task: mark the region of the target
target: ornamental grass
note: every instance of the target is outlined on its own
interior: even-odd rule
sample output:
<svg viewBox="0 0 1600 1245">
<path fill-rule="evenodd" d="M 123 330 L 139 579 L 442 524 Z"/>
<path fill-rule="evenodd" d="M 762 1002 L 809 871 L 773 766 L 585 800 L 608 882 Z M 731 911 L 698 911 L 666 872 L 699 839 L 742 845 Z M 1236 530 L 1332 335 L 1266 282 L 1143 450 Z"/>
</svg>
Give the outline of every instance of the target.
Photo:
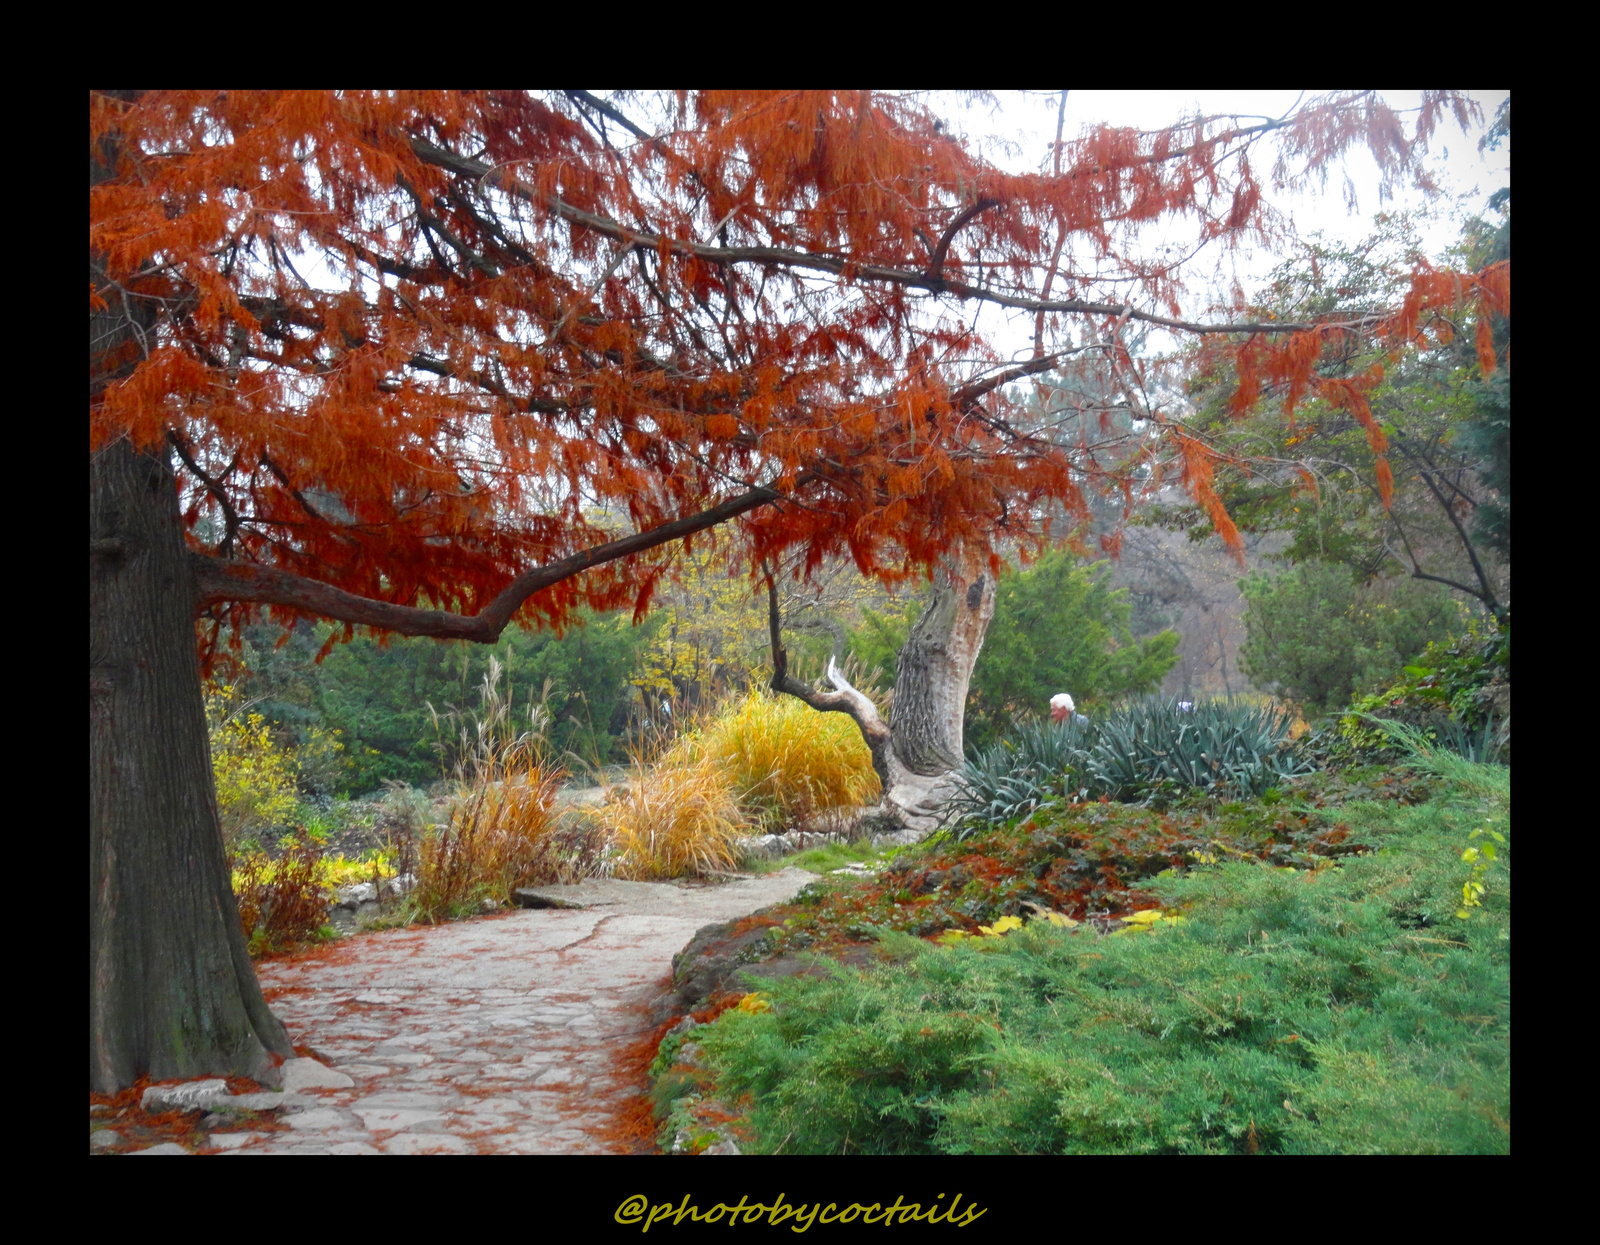
<svg viewBox="0 0 1600 1245">
<path fill-rule="evenodd" d="M 696 745 L 702 753 L 723 762 L 743 803 L 763 822 L 777 827 L 804 826 L 820 813 L 877 802 L 881 784 L 872 766 L 871 755 L 856 723 L 844 713 L 820 713 L 796 698 L 758 691 L 725 707 L 702 731 Z"/>
<path fill-rule="evenodd" d="M 738 841 L 753 831 L 752 823 L 739 804 L 727 765 L 712 755 L 693 755 L 688 747 L 679 746 L 654 764 L 635 754 L 631 780 L 615 790 L 595 818 L 612 845 L 615 876 L 635 880 L 650 880 L 735 870 L 739 858 Z"/>
<path fill-rule="evenodd" d="M 488 899 L 505 903 L 517 887 L 541 882 L 570 881 L 597 871 L 601 864 L 600 840 L 589 825 L 560 821 L 552 805 L 566 771 L 548 756 L 545 734 L 547 721 L 540 703 L 529 707 L 529 730 L 514 729 L 511 691 L 499 688 L 503 667 L 492 657 L 479 693 L 480 707 L 470 719 L 458 712 L 434 716 L 440 751 L 455 786 L 447 823 L 426 826 L 417 843 L 416 884 L 411 896 L 415 919 L 429 921 L 460 915 Z"/>
</svg>

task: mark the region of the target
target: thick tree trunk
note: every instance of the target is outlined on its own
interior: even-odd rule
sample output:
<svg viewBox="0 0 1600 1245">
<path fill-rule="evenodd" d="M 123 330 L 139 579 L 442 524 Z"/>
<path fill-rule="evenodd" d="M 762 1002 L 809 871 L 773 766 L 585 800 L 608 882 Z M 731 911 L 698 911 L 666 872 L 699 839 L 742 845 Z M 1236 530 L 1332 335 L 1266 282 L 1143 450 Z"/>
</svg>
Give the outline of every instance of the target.
<svg viewBox="0 0 1600 1245">
<path fill-rule="evenodd" d="M 892 727 L 884 723 L 870 699 L 849 684 L 831 660 L 827 674 L 835 690 L 819 693 L 787 675 L 787 656 L 781 644 L 776 593 L 769 578 L 769 617 L 775 668 L 772 689 L 797 696 L 818 710 L 845 712 L 856 721 L 868 745 L 883 789 L 882 803 L 868 815 L 884 830 L 924 834 L 938 826 L 940 806 L 951 791 L 951 777 L 962 763 L 964 707 L 971 678 L 994 607 L 994 580 L 982 575 L 969 581 L 946 569 L 937 576 L 930 601 L 918 619 L 898 659 Z"/>
<path fill-rule="evenodd" d="M 185 550 L 173 475 L 163 456 L 137 452 L 121 441 L 91 456 L 90 748 L 91 926 L 90 961 L 91 1090 L 112 1093 L 146 1074 L 154 1079 L 233 1074 L 260 1075 L 290 1051 L 287 1035 L 264 1001 L 246 947 L 231 886 L 210 767 L 193 613 L 196 590 Z"/>
<path fill-rule="evenodd" d="M 261 1075 L 291 1051 L 287 1035 L 265 1004 L 243 939 L 217 812 L 193 621 L 198 594 L 184 539 L 175 482 L 164 452 L 139 452 L 123 440 L 90 454 L 90 851 L 91 861 L 90 1016 L 91 1091 L 114 1092 L 147 1075 L 154 1079 L 233 1074 Z M 108 279 L 99 255 L 90 254 L 90 277 L 106 306 L 90 315 L 90 404 L 135 366 L 154 335 L 153 306 Z M 91 158 L 91 187 L 111 177 L 117 158 L 115 134 Z M 138 92 L 114 92 L 130 101 Z"/>
</svg>

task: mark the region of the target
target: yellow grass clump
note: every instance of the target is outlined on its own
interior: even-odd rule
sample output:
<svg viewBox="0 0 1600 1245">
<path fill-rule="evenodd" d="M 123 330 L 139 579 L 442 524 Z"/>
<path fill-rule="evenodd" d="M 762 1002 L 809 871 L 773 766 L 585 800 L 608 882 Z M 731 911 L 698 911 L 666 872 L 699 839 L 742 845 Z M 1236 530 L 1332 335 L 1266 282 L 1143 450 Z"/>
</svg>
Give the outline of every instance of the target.
<svg viewBox="0 0 1600 1245">
<path fill-rule="evenodd" d="M 501 665 L 492 656 L 480 693 L 480 709 L 470 722 L 460 713 L 435 718 L 443 746 L 454 755 L 454 793 L 447 825 L 426 827 L 416 845 L 417 876 L 412 898 L 417 919 L 434 920 L 458 914 L 488 897 L 504 903 L 515 888 L 539 882 L 569 881 L 599 869 L 599 842 L 590 826 L 562 826 L 552 805 L 566 771 L 546 757 L 541 708 L 532 709 L 529 730 L 518 733 L 513 726 L 510 692 L 500 692 Z M 442 728 L 448 720 L 457 738 L 446 741 Z"/>
<path fill-rule="evenodd" d="M 704 729 L 695 744 L 699 752 L 723 762 L 740 797 L 767 821 L 802 826 L 818 813 L 877 802 L 881 787 L 871 762 L 871 754 L 855 722 L 843 713 L 820 713 L 796 698 L 758 691 L 724 709 Z"/>
<path fill-rule="evenodd" d="M 636 756 L 633 777 L 596 814 L 616 853 L 615 875 L 639 881 L 682 876 L 687 874 L 731 871 L 738 863 L 737 841 L 753 830 L 739 804 L 726 767 L 718 760 L 680 745 L 653 765 Z"/>
<path fill-rule="evenodd" d="M 506 902 L 516 887 L 542 881 L 571 880 L 581 871 L 578 851 L 559 832 L 552 804 L 563 773 L 530 755 L 504 762 L 495 777 L 482 776 L 462 787 L 452 805 L 449 823 L 424 833 L 417 847 L 417 883 L 414 896 L 419 918 L 443 918 L 487 897 Z"/>
</svg>

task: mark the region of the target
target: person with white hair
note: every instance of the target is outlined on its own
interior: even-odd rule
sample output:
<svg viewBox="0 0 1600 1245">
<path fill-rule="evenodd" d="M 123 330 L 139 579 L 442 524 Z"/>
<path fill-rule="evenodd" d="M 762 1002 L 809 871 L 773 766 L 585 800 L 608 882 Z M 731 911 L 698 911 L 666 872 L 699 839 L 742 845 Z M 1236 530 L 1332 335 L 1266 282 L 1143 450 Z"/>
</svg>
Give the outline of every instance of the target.
<svg viewBox="0 0 1600 1245">
<path fill-rule="evenodd" d="M 1084 716 L 1076 713 L 1074 701 L 1070 694 L 1060 693 L 1050 698 L 1052 720 L 1059 723 L 1069 719 L 1081 725 L 1089 720 Z"/>
</svg>

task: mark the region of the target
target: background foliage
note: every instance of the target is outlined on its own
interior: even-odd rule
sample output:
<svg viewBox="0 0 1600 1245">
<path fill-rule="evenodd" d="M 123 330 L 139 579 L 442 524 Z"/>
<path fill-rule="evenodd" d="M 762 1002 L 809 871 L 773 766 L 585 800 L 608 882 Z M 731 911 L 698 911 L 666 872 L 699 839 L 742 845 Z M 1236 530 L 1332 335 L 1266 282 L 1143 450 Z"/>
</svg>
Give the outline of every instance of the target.
<svg viewBox="0 0 1600 1245">
<path fill-rule="evenodd" d="M 1168 629 L 1136 642 L 1128 630 L 1131 610 L 1126 589 L 1112 587 L 1105 564 L 1081 567 L 1070 553 L 1052 550 L 1027 570 L 1002 575 L 996 587 L 995 610 L 973 675 L 967 706 L 965 738 L 970 748 L 992 745 L 1019 719 L 1047 712 L 1050 697 L 1059 692 L 1071 693 L 1082 711 L 1117 698 L 1153 692 L 1175 662 L 1179 635 Z"/>
<path fill-rule="evenodd" d="M 388 781 L 428 784 L 445 775 L 430 707 L 440 713 L 473 705 L 492 661 L 504 671 L 505 694 L 514 697 L 525 717 L 527 705 L 541 702 L 548 717 L 548 745 L 558 754 L 572 754 L 578 763 L 609 763 L 622 758 L 627 734 L 642 704 L 635 682 L 642 668 L 642 653 L 662 622 L 652 616 L 636 627 L 626 613 L 596 615 L 581 611 L 565 634 L 512 628 L 493 646 L 417 638 L 357 636 L 337 646 L 318 664 L 315 659 L 329 629 L 301 626 L 279 644 L 283 632 L 268 624 L 246 630 L 234 682 L 259 701 L 257 707 L 283 745 L 305 747 L 318 731 L 339 731 L 347 764 L 342 772 L 322 775 L 308 787 L 311 794 L 372 792 Z"/>
<path fill-rule="evenodd" d="M 1414 580 L 1362 581 L 1350 566 L 1338 562 L 1306 561 L 1271 576 L 1253 576 L 1240 582 L 1248 606 L 1244 618 L 1247 637 L 1238 654 L 1241 667 L 1261 688 L 1276 689 L 1301 704 L 1308 717 L 1343 709 L 1355 694 L 1367 692 L 1431 642 L 1445 639 L 1463 624 L 1462 610 L 1442 586 Z"/>
</svg>

